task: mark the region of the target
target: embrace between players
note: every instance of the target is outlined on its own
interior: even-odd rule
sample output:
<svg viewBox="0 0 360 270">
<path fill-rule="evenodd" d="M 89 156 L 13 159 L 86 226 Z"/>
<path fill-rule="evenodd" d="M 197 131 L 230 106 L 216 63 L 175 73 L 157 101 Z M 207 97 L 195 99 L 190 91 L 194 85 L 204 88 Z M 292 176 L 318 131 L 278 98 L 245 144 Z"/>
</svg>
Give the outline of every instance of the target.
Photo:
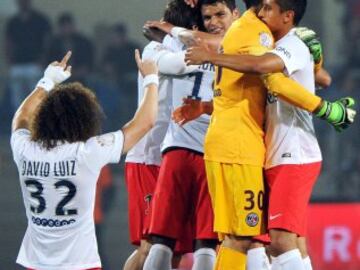
<svg viewBox="0 0 360 270">
<path fill-rule="evenodd" d="M 306 7 L 306 0 L 244 0 L 248 10 L 240 16 L 233 0 L 211 0 L 193 1 L 173 0 L 167 5 L 162 22 L 150 21 L 144 27 L 144 34 L 152 40 L 144 49 L 142 61 L 137 51 L 136 58 L 139 69 L 139 107 L 133 119 L 120 130 L 99 136 L 100 106 L 91 92 L 79 84 L 60 84 L 69 77 L 71 71 L 67 64 L 70 53 L 60 62 L 50 64 L 36 88 L 19 108 L 14 117 L 11 141 L 14 158 L 18 168 L 28 222 L 28 227 L 16 262 L 30 269 L 43 270 L 68 269 L 101 269 L 94 230 L 93 213 L 96 180 L 103 165 L 119 161 L 121 154 L 129 151 L 126 160 L 125 174 L 129 197 L 129 224 L 131 242 L 140 246 L 127 260 L 124 269 L 167 270 L 177 267 L 181 254 L 194 252 L 193 270 L 220 269 L 229 270 L 262 269 L 307 270 L 312 268 L 306 249 L 306 210 L 313 186 L 320 172 L 322 158 L 309 112 L 327 121 L 340 132 L 353 122 L 355 115 L 353 98 L 344 98 L 334 102 L 325 101 L 315 95 L 315 82 L 326 87 L 331 79 L 322 67 L 321 47 L 313 31 L 296 27 L 303 17 Z M 74 164 L 71 173 L 60 174 L 56 164 Z M 47 174 L 36 173 L 35 166 L 48 167 Z M 272 257 L 270 265 L 264 246 L 270 243 L 268 251 Z"/>
</svg>

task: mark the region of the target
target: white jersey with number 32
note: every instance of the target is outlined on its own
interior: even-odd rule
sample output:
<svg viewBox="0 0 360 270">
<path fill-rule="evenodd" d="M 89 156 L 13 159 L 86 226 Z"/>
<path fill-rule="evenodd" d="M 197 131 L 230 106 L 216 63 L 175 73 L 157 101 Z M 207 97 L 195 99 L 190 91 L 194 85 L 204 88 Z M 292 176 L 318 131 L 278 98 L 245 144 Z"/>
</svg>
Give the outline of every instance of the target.
<svg viewBox="0 0 360 270">
<path fill-rule="evenodd" d="M 52 270 L 85 269 L 102 267 L 98 253 L 93 215 L 95 199 L 96 184 L 102 167 L 107 164 L 119 162 L 123 146 L 124 137 L 122 131 L 114 132 L 91 138 L 85 142 L 73 143 L 63 143 L 48 151 L 30 139 L 30 131 L 23 129 L 14 131 L 11 137 L 11 145 L 15 162 L 18 168 L 21 188 L 28 221 L 27 229 L 16 262 L 31 269 Z"/>
</svg>

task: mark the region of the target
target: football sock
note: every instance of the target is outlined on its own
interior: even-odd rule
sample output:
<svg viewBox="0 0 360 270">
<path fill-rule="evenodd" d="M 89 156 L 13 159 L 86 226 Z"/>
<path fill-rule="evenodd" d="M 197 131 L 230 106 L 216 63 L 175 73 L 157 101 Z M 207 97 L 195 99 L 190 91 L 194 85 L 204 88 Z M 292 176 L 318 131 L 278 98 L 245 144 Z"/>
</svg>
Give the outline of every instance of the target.
<svg viewBox="0 0 360 270">
<path fill-rule="evenodd" d="M 199 248 L 194 254 L 194 263 L 192 267 L 192 270 L 213 270 L 215 262 L 216 257 L 216 253 L 214 249 L 210 248 Z"/>
<path fill-rule="evenodd" d="M 172 250 L 168 247 L 164 245 L 160 244 L 154 244 L 151 248 L 149 253 L 145 261 L 143 270 L 171 270 L 171 266 L 172 254 L 173 254 Z"/>
<path fill-rule="evenodd" d="M 308 255 L 307 257 L 303 259 L 304 267 L 305 265 L 305 270 L 313 270 L 310 257 Z"/>
<path fill-rule="evenodd" d="M 301 255 L 300 251 L 298 249 L 294 249 L 284 253 L 274 258 L 272 265 L 272 270 L 305 270 L 303 261 Z"/>
<path fill-rule="evenodd" d="M 221 245 L 216 260 L 216 261 L 214 270 L 246 270 L 246 254 L 240 252 L 230 248 L 222 246 Z"/>
<path fill-rule="evenodd" d="M 271 269 L 269 260 L 266 254 L 265 249 L 264 247 L 260 247 L 258 248 L 250 249 L 247 253 L 247 270 L 269 270 Z"/>
</svg>

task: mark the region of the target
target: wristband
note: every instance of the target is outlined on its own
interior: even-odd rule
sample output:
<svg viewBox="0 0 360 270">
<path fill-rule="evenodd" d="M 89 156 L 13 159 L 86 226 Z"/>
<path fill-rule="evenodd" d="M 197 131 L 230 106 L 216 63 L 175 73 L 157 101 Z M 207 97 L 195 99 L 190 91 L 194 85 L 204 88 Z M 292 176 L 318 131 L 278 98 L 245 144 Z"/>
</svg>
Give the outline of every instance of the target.
<svg viewBox="0 0 360 270">
<path fill-rule="evenodd" d="M 36 86 L 36 88 L 41 88 L 48 92 L 49 92 L 54 88 L 55 84 L 51 79 L 44 77 L 42 78 L 38 81 L 38 82 Z"/>
<path fill-rule="evenodd" d="M 170 32 L 171 35 L 176 38 L 179 38 L 179 34 L 182 32 L 187 30 L 186 28 L 180 27 L 173 27 Z"/>
<path fill-rule="evenodd" d="M 159 84 L 159 78 L 157 74 L 149 74 L 151 75 L 147 75 L 144 77 L 143 84 L 143 88 L 144 88 L 150 85 L 151 84 L 155 84 L 157 87 Z"/>
</svg>

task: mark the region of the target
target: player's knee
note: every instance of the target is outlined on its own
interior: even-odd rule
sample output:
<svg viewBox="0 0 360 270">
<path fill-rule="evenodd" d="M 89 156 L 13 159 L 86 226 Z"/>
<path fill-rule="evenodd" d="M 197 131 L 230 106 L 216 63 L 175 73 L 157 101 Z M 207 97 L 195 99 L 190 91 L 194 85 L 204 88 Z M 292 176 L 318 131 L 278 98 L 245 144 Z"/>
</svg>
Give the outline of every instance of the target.
<svg viewBox="0 0 360 270">
<path fill-rule="evenodd" d="M 222 243 L 223 246 L 236 250 L 243 253 L 247 253 L 247 252 L 250 247 L 251 243 L 251 237 L 245 237 L 230 235 L 226 235 L 224 240 Z"/>
<path fill-rule="evenodd" d="M 296 240 L 297 238 L 296 234 L 284 231 L 278 231 L 270 234 L 271 238 L 271 249 L 278 255 L 293 249 L 297 248 L 297 244 Z"/>
<path fill-rule="evenodd" d="M 197 250 L 203 248 L 207 248 L 216 249 L 217 245 L 219 244 L 218 240 L 214 239 L 197 239 L 195 243 L 195 250 Z"/>
<path fill-rule="evenodd" d="M 172 250 L 174 250 L 176 242 L 176 239 L 171 238 L 163 236 L 156 235 L 152 235 L 151 238 L 151 243 L 154 244 L 160 244 L 164 245 L 168 247 Z"/>
<path fill-rule="evenodd" d="M 151 244 L 150 243 L 146 243 L 148 244 L 142 245 L 140 246 L 138 250 L 139 257 L 140 256 L 145 258 L 147 257 L 149 253 L 151 248 Z"/>
<path fill-rule="evenodd" d="M 298 249 L 299 249 L 302 256 L 304 258 L 310 255 L 308 253 L 307 251 L 306 240 L 304 237 L 300 237 L 297 239 L 297 243 Z"/>
</svg>

